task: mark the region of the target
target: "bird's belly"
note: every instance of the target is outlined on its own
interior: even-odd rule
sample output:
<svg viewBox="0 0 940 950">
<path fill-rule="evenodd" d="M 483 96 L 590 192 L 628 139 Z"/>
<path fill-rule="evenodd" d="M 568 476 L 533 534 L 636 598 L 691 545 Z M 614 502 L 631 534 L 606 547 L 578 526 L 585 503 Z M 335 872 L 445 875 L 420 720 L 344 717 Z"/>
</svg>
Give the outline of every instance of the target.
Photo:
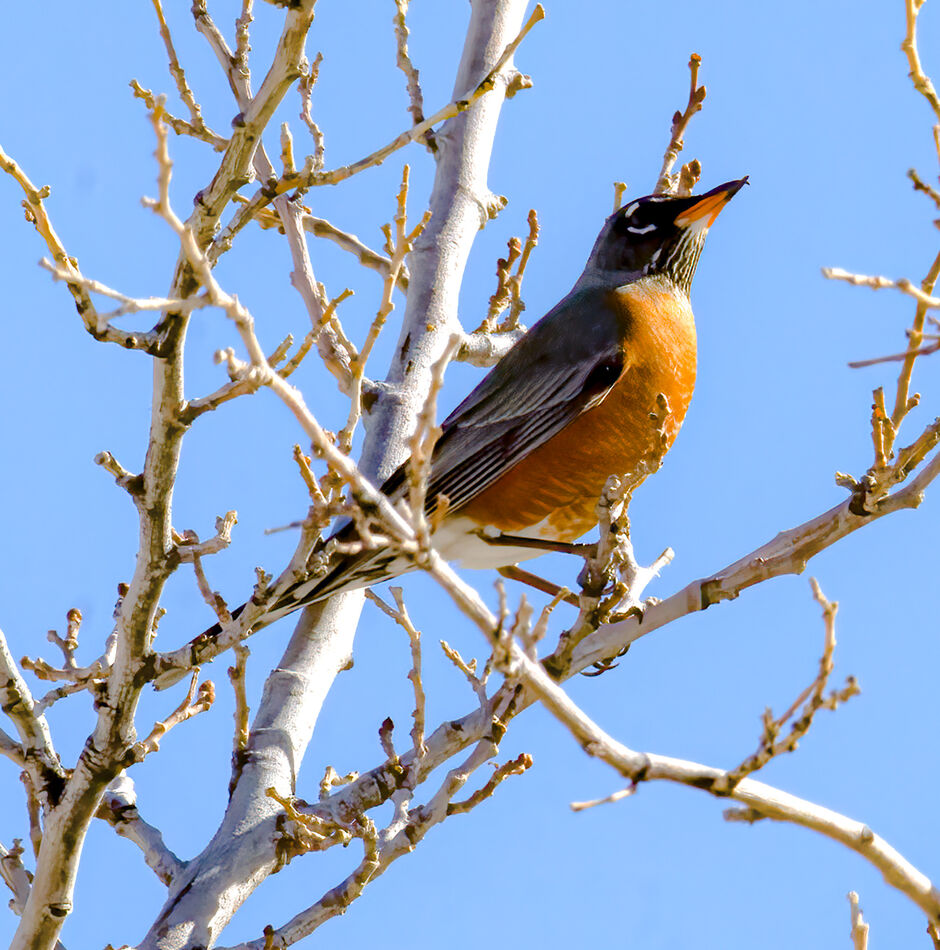
<svg viewBox="0 0 940 950">
<path fill-rule="evenodd" d="M 476 569 L 494 569 L 518 563 L 545 553 L 543 549 L 500 543 L 493 543 L 484 537 L 479 524 L 467 517 L 457 515 L 447 518 L 433 536 L 433 546 L 445 560 L 459 563 L 461 567 Z M 522 527 L 518 532 L 519 536 L 538 538 L 543 537 L 539 525 L 535 529 Z"/>
<path fill-rule="evenodd" d="M 493 527 L 505 533 L 526 534 L 563 541 L 573 541 L 596 524 L 595 507 L 609 475 L 629 475 L 636 486 L 642 481 L 654 456 L 658 461 L 674 441 L 688 408 L 694 387 L 696 364 L 695 330 L 690 310 L 677 321 L 673 311 L 668 320 L 647 320 L 628 342 L 631 363 L 604 400 L 523 459 L 495 483 L 461 508 L 459 514 L 478 524 Z M 660 393 L 666 397 L 670 409 L 660 432 L 652 415 Z"/>
</svg>

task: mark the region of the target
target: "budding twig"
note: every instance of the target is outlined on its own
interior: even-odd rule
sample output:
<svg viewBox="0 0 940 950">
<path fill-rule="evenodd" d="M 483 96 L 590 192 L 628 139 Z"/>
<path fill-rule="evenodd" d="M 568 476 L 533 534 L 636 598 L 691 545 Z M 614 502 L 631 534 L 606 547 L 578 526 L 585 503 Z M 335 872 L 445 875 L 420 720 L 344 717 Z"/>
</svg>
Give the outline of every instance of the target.
<svg viewBox="0 0 940 950">
<path fill-rule="evenodd" d="M 762 718 L 763 730 L 758 750 L 738 766 L 726 773 L 724 780 L 728 789 L 734 788 L 744 777 L 757 771 L 778 755 L 796 750 L 800 739 L 806 735 L 818 710 L 824 708 L 833 710 L 861 691 L 854 677 L 847 677 L 845 688 L 831 691 L 828 697 L 824 693 L 834 667 L 835 635 L 835 618 L 839 604 L 827 600 L 815 578 L 810 578 L 814 598 L 822 608 L 825 630 L 824 648 L 816 678 L 796 699 L 782 716 L 775 718 L 768 707 Z M 801 706 L 802 710 L 798 718 L 793 721 L 788 734 L 780 739 L 780 732 L 788 721 L 795 716 Z"/>
<path fill-rule="evenodd" d="M 142 760 L 148 755 L 159 750 L 161 741 L 168 731 L 177 725 L 209 709 L 215 700 L 215 687 L 211 680 L 198 684 L 198 668 L 192 674 L 189 690 L 180 704 L 165 720 L 156 722 L 149 735 L 142 741 L 135 743 L 127 753 L 128 763 Z"/>
<path fill-rule="evenodd" d="M 867 950 L 868 944 L 869 924 L 864 921 L 858 895 L 854 890 L 847 895 L 850 905 L 851 928 L 850 933 L 853 945 L 853 950 Z"/>
<path fill-rule="evenodd" d="M 653 194 L 678 194 L 680 185 L 690 190 L 691 186 L 701 173 L 701 167 L 697 162 L 689 164 L 689 171 L 684 167 L 678 176 L 672 175 L 672 170 L 684 146 L 683 137 L 691 119 L 702 107 L 706 94 L 706 87 L 698 85 L 698 74 L 702 59 L 700 55 L 692 53 L 689 61 L 690 77 L 690 90 L 687 104 L 684 110 L 675 112 L 672 122 L 670 139 L 665 152 L 662 165 Z"/>
</svg>

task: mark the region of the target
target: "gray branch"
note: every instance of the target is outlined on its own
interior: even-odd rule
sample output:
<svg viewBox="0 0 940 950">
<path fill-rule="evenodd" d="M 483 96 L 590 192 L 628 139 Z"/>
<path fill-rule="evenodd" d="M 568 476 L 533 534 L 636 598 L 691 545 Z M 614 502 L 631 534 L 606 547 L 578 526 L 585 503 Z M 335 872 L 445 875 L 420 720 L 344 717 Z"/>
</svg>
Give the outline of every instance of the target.
<svg viewBox="0 0 940 950">
<path fill-rule="evenodd" d="M 278 865 L 274 849 L 275 822 L 281 808 L 263 792 L 272 785 L 280 794 L 292 794 L 298 769 L 324 699 L 337 673 L 347 665 L 363 596 L 355 591 L 306 610 L 277 669 L 270 675 L 249 739 L 246 759 L 237 778 L 225 816 L 214 838 L 173 883 L 167 902 L 139 950 L 175 950 L 186 946 L 212 945 L 236 909 Z M 400 340 L 381 395 L 367 420 L 367 436 L 360 466 L 365 475 L 379 482 L 403 460 L 408 439 L 429 387 L 433 367 L 459 325 L 456 316 L 460 282 L 471 246 L 491 203 L 486 183 L 486 171 L 506 86 L 505 79 L 472 107 L 446 124 L 440 137 L 438 166 L 430 204 L 432 219 L 411 257 L 408 299 Z M 525 0 L 475 0 L 455 87 L 457 95 L 472 89 L 521 27 Z"/>
</svg>

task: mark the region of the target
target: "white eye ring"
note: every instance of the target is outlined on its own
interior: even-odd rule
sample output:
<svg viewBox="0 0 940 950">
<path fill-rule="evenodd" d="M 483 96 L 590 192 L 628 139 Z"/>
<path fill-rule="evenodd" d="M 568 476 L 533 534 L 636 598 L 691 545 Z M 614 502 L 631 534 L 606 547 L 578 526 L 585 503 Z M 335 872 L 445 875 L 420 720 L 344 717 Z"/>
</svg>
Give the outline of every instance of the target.
<svg viewBox="0 0 940 950">
<path fill-rule="evenodd" d="M 656 228 L 655 224 L 652 223 L 642 228 L 628 226 L 626 230 L 632 233 L 637 234 L 644 234 Z"/>
<path fill-rule="evenodd" d="M 624 211 L 624 217 L 630 217 L 639 205 L 640 201 L 635 201 L 628 206 Z"/>
</svg>

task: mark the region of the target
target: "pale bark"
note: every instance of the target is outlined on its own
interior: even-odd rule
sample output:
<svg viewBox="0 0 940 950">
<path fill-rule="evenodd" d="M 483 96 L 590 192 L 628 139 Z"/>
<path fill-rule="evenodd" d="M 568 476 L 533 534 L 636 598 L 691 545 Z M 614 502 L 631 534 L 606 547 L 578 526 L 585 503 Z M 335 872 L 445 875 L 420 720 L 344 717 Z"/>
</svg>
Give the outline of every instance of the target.
<svg viewBox="0 0 940 950">
<path fill-rule="evenodd" d="M 107 786 L 127 763 L 124 757 L 135 740 L 134 720 L 144 679 L 140 674 L 150 647 L 155 616 L 165 581 L 175 567 L 172 537 L 172 499 L 184 428 L 178 414 L 184 403 L 182 363 L 188 316 L 170 313 L 160 326 L 158 357 L 155 361 L 150 440 L 139 487 L 133 493 L 140 517 L 140 548 L 135 571 L 121 606 L 116 653 L 107 680 L 106 701 L 99 704 L 98 721 L 56 806 L 46 811 L 43 838 L 32 887 L 11 947 L 15 950 L 51 950 L 72 907 L 72 897 L 84 840 Z M 306 0 L 288 13 L 271 68 L 243 121 L 233 134 L 214 180 L 203 193 L 189 222 L 201 248 L 209 244 L 220 216 L 239 185 L 245 181 L 261 132 L 294 79 L 312 14 L 313 0 Z M 168 297 L 186 297 L 197 289 L 189 263 L 180 258 Z"/>
<path fill-rule="evenodd" d="M 293 793 L 296 774 L 332 680 L 348 661 L 363 595 L 355 591 L 305 611 L 278 669 L 270 675 L 251 733 L 245 765 L 237 778 L 226 814 L 211 842 L 174 882 L 168 901 L 141 945 L 141 950 L 161 950 L 212 945 L 231 916 L 260 882 L 276 868 L 274 822 L 280 807 L 263 793 L 270 786 L 285 794 Z M 474 237 L 485 220 L 482 210 L 489 204 L 486 171 L 508 79 L 505 71 L 494 89 L 468 110 L 449 121 L 437 138 L 440 148 L 434 187 L 430 201 L 431 221 L 409 261 L 410 276 L 408 301 L 396 355 L 373 412 L 366 418 L 367 436 L 360 468 L 366 476 L 379 481 L 399 464 L 430 384 L 432 368 L 458 327 L 456 307 L 460 281 Z M 468 92 L 486 74 L 521 27 L 525 0 L 475 0 L 455 87 L 455 97 Z"/>
</svg>

